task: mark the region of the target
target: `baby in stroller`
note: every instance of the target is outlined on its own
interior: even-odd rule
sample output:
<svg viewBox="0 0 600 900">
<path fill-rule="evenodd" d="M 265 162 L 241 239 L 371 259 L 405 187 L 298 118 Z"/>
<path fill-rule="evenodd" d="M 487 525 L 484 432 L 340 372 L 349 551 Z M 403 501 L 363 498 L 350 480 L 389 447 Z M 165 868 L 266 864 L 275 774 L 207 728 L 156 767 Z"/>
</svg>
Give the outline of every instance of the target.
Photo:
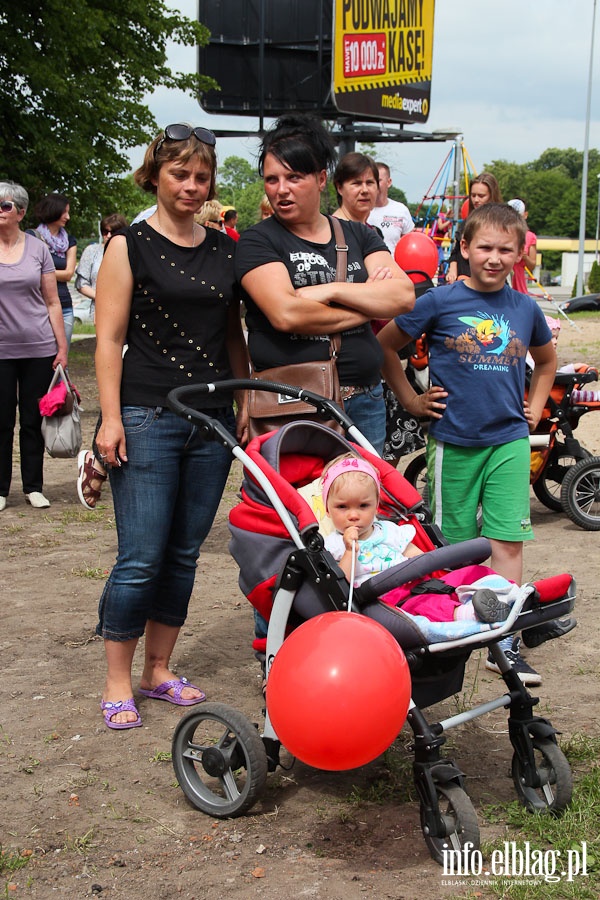
<svg viewBox="0 0 600 900">
<path fill-rule="evenodd" d="M 325 536 L 325 546 L 336 560 L 350 583 L 357 587 L 378 572 L 383 571 L 423 552 L 412 541 L 415 535 L 415 526 L 409 523 L 398 525 L 391 521 L 377 518 L 380 478 L 378 471 L 366 460 L 355 454 L 343 454 L 324 467 L 322 479 L 323 504 L 335 530 Z M 498 623 L 507 619 L 516 594 L 515 586 L 497 574 L 485 575 L 473 584 L 454 586 L 435 581 L 444 588 L 438 594 L 432 591 L 433 584 L 426 584 L 427 591 L 406 597 L 394 589 L 383 598 L 393 606 L 400 600 L 404 614 L 421 615 L 435 622 L 460 621 Z M 503 599 L 493 590 L 486 584 L 492 584 L 504 593 Z"/>
</svg>

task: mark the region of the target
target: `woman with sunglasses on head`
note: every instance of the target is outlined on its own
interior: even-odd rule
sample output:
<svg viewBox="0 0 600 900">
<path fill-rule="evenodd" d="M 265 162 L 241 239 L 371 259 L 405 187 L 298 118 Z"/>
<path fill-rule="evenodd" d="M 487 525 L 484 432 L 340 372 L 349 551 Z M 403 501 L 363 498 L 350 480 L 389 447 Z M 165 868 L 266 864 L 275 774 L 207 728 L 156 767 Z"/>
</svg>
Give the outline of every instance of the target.
<svg viewBox="0 0 600 900">
<path fill-rule="evenodd" d="M 17 406 L 19 411 L 19 442 L 22 485 L 27 500 L 34 508 L 47 508 L 51 504 L 43 494 L 43 473 L 44 441 L 41 431 L 42 420 L 37 402 L 47 391 L 56 365 L 66 366 L 68 349 L 53 262 L 47 245 L 19 228 L 28 208 L 28 194 L 22 186 L 9 182 L 0 182 L 0 511 L 5 510 L 12 478 L 13 443 Z"/>
<path fill-rule="evenodd" d="M 380 372 L 383 359 L 370 323 L 373 318 L 392 318 L 395 310 L 410 311 L 414 304 L 414 287 L 406 275 L 402 272 L 375 231 L 358 222 L 340 220 L 348 247 L 346 282 L 336 281 L 336 244 L 331 219 L 320 212 L 321 196 L 336 158 L 332 137 L 318 119 L 308 116 L 285 115 L 263 137 L 258 166 L 274 214 L 243 232 L 237 245 L 236 270 L 245 294 L 250 356 L 257 371 L 277 366 L 328 358 L 330 350 L 329 334 L 341 333 L 341 349 L 337 364 L 345 411 L 378 452 L 384 448 L 386 416 Z"/>
<path fill-rule="evenodd" d="M 168 391 L 180 385 L 248 376 L 247 354 L 240 321 L 240 304 L 233 268 L 234 242 L 225 235 L 197 224 L 193 218 L 205 201 L 214 197 L 216 170 L 215 138 L 211 131 L 179 124 L 169 126 L 150 145 L 134 178 L 139 187 L 156 194 L 157 212 L 109 241 L 98 277 L 96 297 L 96 366 L 102 419 L 96 438 L 96 451 L 109 470 L 118 536 L 118 557 L 101 596 L 97 631 L 104 639 L 108 671 L 101 706 L 107 727 L 114 729 L 132 728 L 142 724 L 133 695 L 131 668 L 139 638 L 145 633 L 145 652 L 139 693 L 150 698 L 188 707 L 205 699 L 202 691 L 170 670 L 170 659 L 181 627 L 185 621 L 200 547 L 212 525 L 230 468 L 230 452 L 216 442 L 202 440 L 197 427 L 171 412 L 167 405 Z M 235 434 L 236 424 L 231 404 L 223 406 L 223 399 L 207 394 L 200 407 Z M 242 437 L 244 401 L 238 396 L 237 434 Z"/>
<path fill-rule="evenodd" d="M 39 224 L 35 230 L 28 229 L 28 233 L 42 240 L 48 245 L 55 267 L 58 292 L 62 308 L 68 347 L 70 345 L 74 324 L 73 304 L 68 285 L 74 275 L 77 261 L 77 240 L 65 230 L 70 218 L 70 203 L 67 197 L 58 193 L 50 193 L 37 203 L 34 212 Z"/>
</svg>

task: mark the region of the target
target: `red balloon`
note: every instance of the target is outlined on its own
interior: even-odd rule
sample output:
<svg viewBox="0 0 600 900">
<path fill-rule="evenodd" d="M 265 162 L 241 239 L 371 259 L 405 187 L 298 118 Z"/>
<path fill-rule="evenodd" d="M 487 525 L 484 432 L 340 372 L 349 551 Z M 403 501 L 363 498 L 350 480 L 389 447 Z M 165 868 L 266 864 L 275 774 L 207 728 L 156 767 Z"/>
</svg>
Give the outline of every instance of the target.
<svg viewBox="0 0 600 900">
<path fill-rule="evenodd" d="M 411 695 L 411 680 L 407 661 L 398 643 L 382 625 L 359 614 L 344 612 L 329 612 L 306 621 L 289 635 L 274 658 L 267 680 L 267 709 L 278 738 L 291 754 L 309 765 L 326 770 L 347 770 L 366 764 L 384 752 L 397 737 L 405 721 Z"/>
<path fill-rule="evenodd" d="M 398 264 L 409 275 L 415 284 L 424 280 L 424 275 L 432 279 L 438 269 L 438 249 L 433 239 L 423 232 L 417 231 L 412 231 L 401 238 L 397 244 L 394 253 L 395 260 Z M 413 271 L 416 277 L 410 276 Z"/>
<path fill-rule="evenodd" d="M 460 216 L 462 220 L 466 219 L 469 213 L 469 199 L 467 198 L 463 203 L 461 207 Z"/>
</svg>

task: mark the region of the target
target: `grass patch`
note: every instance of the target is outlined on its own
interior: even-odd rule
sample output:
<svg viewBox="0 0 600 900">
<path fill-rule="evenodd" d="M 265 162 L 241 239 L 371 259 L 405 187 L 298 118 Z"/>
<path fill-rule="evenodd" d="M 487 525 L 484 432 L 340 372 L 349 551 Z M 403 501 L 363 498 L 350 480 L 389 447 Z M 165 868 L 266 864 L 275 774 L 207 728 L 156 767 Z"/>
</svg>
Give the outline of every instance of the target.
<svg viewBox="0 0 600 900">
<path fill-rule="evenodd" d="M 380 804 L 413 802 L 418 799 L 413 774 L 413 760 L 404 747 L 398 744 L 392 744 L 384 753 L 382 766 L 378 767 L 373 777 L 369 779 L 365 786 L 353 786 L 348 801 L 355 806 L 370 803 Z"/>
<path fill-rule="evenodd" d="M 29 861 L 31 854 L 28 850 L 25 856 L 18 851 L 16 852 L 5 850 L 0 844 L 0 873 L 3 877 L 23 868 Z"/>
<path fill-rule="evenodd" d="M 149 761 L 154 763 L 171 762 L 172 760 L 172 753 L 169 751 L 160 751 L 157 749 L 154 754 L 154 755 L 149 758 Z"/>
<path fill-rule="evenodd" d="M 517 801 L 505 806 L 492 806 L 484 808 L 483 813 L 489 822 L 506 822 L 507 830 L 500 840 L 482 845 L 483 861 L 490 861 L 493 851 L 502 851 L 507 841 L 523 852 L 528 842 L 530 852 L 539 851 L 547 861 L 542 870 L 544 874 L 552 874 L 552 861 L 556 864 L 555 874 L 559 881 L 545 881 L 543 875 L 537 878 L 531 877 L 496 878 L 483 893 L 462 896 L 498 897 L 504 900 L 552 900 L 560 898 L 567 900 L 596 900 L 600 895 L 600 766 L 597 761 L 600 756 L 600 739 L 577 733 L 560 746 L 574 770 L 574 788 L 572 803 L 559 818 L 544 814 L 531 814 Z M 576 852 L 582 864 L 585 845 L 586 874 L 572 872 L 572 880 L 568 881 L 568 859 L 576 860 Z"/>
<path fill-rule="evenodd" d="M 95 325 L 88 323 L 74 323 L 73 334 L 95 336 L 96 330 Z"/>
<path fill-rule="evenodd" d="M 80 577 L 91 579 L 96 579 L 105 580 L 108 576 L 110 570 L 97 566 L 86 566 L 84 567 L 75 568 L 71 570 L 71 574 Z"/>
</svg>

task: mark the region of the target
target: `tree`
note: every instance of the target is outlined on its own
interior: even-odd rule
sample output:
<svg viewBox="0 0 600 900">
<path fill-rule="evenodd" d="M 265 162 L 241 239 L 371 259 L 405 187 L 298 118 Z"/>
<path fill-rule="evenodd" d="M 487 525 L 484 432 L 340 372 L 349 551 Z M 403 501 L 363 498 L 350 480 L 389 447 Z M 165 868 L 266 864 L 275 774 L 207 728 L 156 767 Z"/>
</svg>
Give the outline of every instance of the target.
<svg viewBox="0 0 600 900">
<path fill-rule="evenodd" d="M 539 234 L 578 238 L 579 226 L 583 153 L 572 148 L 565 149 L 549 148 L 535 161 L 524 164 L 511 163 L 505 160 L 497 160 L 485 166 L 485 170 L 493 174 L 497 178 L 504 200 L 519 197 L 525 201 L 529 215 L 528 222 L 530 229 Z M 589 171 L 587 188 L 586 235 L 591 236 L 595 233 L 597 201 L 597 181 L 596 174 L 600 169 L 600 153 L 595 149 L 591 149 L 589 155 Z"/>
<path fill-rule="evenodd" d="M 78 0 L 77 4 L 56 0 L 18 0 L 0 0 L 0 22 L 5 50 L 0 56 L 0 178 L 17 181 L 27 188 L 32 205 L 47 192 L 60 191 L 71 198 L 73 230 L 76 234 L 89 234 L 99 213 L 118 210 L 123 185 L 121 179 L 130 167 L 125 151 L 150 141 L 156 133 L 157 125 L 143 99 L 158 86 L 183 90 L 194 95 L 216 85 L 211 78 L 174 72 L 166 64 L 166 45 L 169 40 L 185 45 L 204 45 L 208 39 L 208 30 L 198 23 L 175 14 L 160 0 Z"/>
<path fill-rule="evenodd" d="M 597 261 L 595 260 L 592 265 L 589 277 L 588 284 L 588 288 L 591 293 L 596 293 L 600 292 L 600 267 Z"/>
</svg>

